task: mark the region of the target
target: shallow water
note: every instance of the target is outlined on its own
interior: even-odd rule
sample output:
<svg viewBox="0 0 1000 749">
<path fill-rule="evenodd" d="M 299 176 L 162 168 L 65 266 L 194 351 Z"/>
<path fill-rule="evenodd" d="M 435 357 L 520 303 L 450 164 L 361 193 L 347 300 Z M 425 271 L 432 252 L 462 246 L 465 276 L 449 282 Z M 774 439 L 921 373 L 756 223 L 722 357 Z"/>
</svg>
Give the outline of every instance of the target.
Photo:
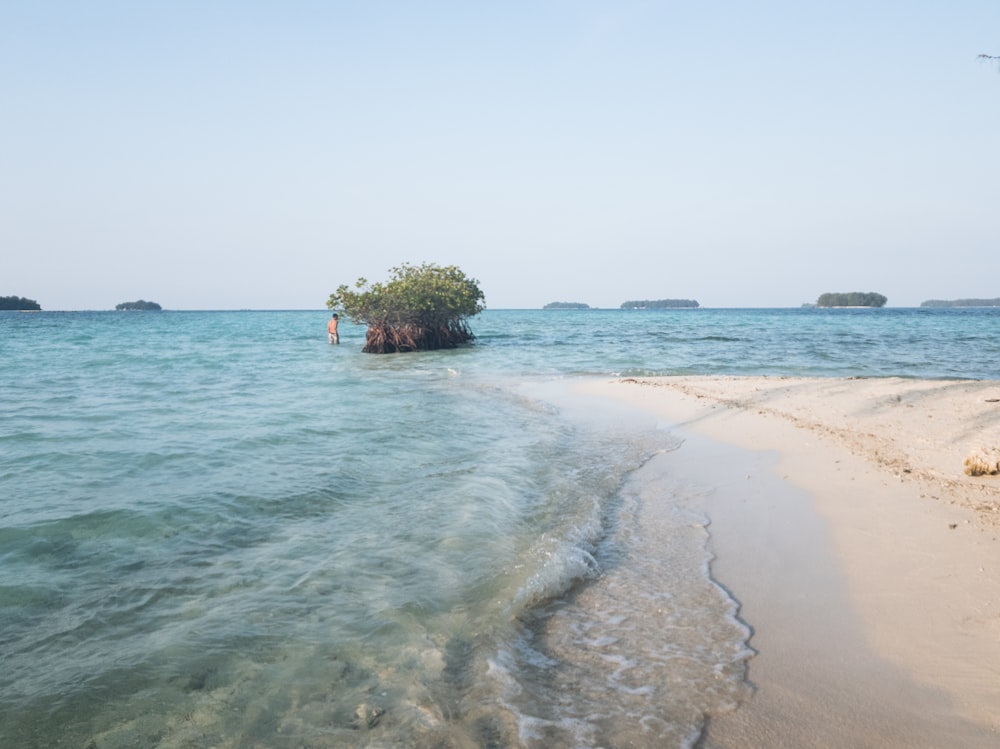
<svg viewBox="0 0 1000 749">
<path fill-rule="evenodd" d="M 991 310 L 688 310 L 664 312 L 488 311 L 473 323 L 477 344 L 454 351 L 383 357 L 360 354 L 364 328 L 343 324 L 341 346 L 327 345 L 323 312 L 0 313 L 0 352 L 6 365 L 0 399 L 0 746 L 184 747 L 483 746 L 690 746 L 708 715 L 729 709 L 743 696 L 747 629 L 735 616 L 735 604 L 710 578 L 709 532 L 697 497 L 635 470 L 657 452 L 679 448 L 673 436 L 640 419 L 613 418 L 568 393 L 577 377 L 698 372 L 873 376 L 996 377 L 1000 316 Z"/>
</svg>

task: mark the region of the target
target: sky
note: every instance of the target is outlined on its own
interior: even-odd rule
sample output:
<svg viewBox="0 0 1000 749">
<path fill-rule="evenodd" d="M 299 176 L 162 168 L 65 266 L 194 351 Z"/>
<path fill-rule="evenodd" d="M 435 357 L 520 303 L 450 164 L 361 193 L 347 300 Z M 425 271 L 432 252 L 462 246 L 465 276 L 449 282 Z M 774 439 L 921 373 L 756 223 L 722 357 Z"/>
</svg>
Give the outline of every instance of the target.
<svg viewBox="0 0 1000 749">
<path fill-rule="evenodd" d="M 142 298 L 172 309 L 323 309 L 329 293 L 362 277 L 378 282 L 400 263 L 456 265 L 481 284 L 489 308 L 537 308 L 556 300 L 610 308 L 635 299 L 694 298 L 704 307 L 786 307 L 814 301 L 823 292 L 874 291 L 888 296 L 888 306 L 915 306 L 928 299 L 1000 298 L 1000 62 L 977 57 L 1000 54 L 1000 4 L 997 0 L 679 1 L 668 0 L 260 1 L 2 0 L 0 15 L 0 295 L 31 297 L 48 310 L 107 309 Z"/>
</svg>

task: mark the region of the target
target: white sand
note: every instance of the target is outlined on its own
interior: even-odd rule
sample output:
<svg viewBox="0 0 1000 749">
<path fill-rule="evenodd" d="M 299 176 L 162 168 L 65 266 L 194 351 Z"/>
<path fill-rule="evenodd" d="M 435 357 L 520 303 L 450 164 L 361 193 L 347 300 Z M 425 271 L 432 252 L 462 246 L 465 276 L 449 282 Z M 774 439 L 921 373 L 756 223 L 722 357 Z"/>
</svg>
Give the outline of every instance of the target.
<svg viewBox="0 0 1000 749">
<path fill-rule="evenodd" d="M 587 383 L 582 391 L 638 406 L 686 440 L 680 451 L 662 456 L 658 465 L 707 490 L 716 578 L 742 603 L 741 616 L 754 629 L 750 676 L 756 694 L 734 713 L 712 721 L 705 747 L 1000 747 L 1000 476 L 966 476 L 964 462 L 971 455 L 993 456 L 1000 445 L 1000 382 L 742 377 L 679 377 Z"/>
</svg>

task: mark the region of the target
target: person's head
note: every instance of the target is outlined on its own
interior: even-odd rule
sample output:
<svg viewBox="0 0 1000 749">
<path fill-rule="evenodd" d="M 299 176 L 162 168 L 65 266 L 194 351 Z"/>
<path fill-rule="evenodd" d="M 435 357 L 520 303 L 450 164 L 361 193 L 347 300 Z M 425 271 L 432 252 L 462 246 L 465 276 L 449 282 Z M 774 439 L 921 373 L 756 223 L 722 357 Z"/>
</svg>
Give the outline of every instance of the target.
<svg viewBox="0 0 1000 749">
<path fill-rule="evenodd" d="M 338 315 L 337 313 L 333 313 L 332 318 L 334 319 L 338 319 Z"/>
</svg>

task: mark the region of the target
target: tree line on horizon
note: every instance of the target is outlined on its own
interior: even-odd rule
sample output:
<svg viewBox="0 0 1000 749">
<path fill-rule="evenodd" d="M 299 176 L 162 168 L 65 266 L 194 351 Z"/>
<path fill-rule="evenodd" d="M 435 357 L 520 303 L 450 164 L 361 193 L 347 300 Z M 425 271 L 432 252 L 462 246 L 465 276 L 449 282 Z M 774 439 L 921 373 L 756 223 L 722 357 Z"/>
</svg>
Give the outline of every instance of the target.
<svg viewBox="0 0 1000 749">
<path fill-rule="evenodd" d="M 0 299 L 0 310 L 22 310 L 37 311 L 41 310 L 40 304 L 34 300 L 18 296 L 2 296 Z"/>
<path fill-rule="evenodd" d="M 623 302 L 620 306 L 621 309 L 662 309 L 685 308 L 698 308 L 699 304 L 696 300 L 682 299 L 661 299 L 659 300 L 632 300 Z"/>
<path fill-rule="evenodd" d="M 1000 298 L 986 299 L 968 298 L 970 299 L 942 300 L 928 300 L 921 303 L 920 307 L 1000 307 Z"/>
<path fill-rule="evenodd" d="M 0 310 L 41 311 L 42 309 L 41 305 L 35 300 L 17 296 L 0 296 Z M 124 302 L 116 305 L 114 309 L 118 311 L 127 310 L 160 310 L 163 308 L 158 303 L 147 301 L 141 299 L 133 302 Z"/>
<path fill-rule="evenodd" d="M 682 308 L 696 308 L 700 306 L 696 300 L 676 299 L 663 299 L 659 300 L 635 300 L 623 302 L 619 309 L 659 309 Z M 577 302 L 551 302 L 544 305 L 543 309 L 549 310 L 556 309 L 560 310 L 575 309 L 592 309 L 588 304 Z"/>
<path fill-rule="evenodd" d="M 124 311 L 122 310 L 133 311 L 137 310 L 144 311 L 157 311 L 162 310 L 162 306 L 155 302 L 147 301 L 141 299 L 133 302 L 126 302 L 120 303 L 115 306 L 115 311 Z"/>
<path fill-rule="evenodd" d="M 887 301 L 887 297 L 881 294 L 873 292 L 862 292 L 832 293 L 828 292 L 820 295 L 816 303 L 816 307 L 883 307 Z"/>
</svg>

